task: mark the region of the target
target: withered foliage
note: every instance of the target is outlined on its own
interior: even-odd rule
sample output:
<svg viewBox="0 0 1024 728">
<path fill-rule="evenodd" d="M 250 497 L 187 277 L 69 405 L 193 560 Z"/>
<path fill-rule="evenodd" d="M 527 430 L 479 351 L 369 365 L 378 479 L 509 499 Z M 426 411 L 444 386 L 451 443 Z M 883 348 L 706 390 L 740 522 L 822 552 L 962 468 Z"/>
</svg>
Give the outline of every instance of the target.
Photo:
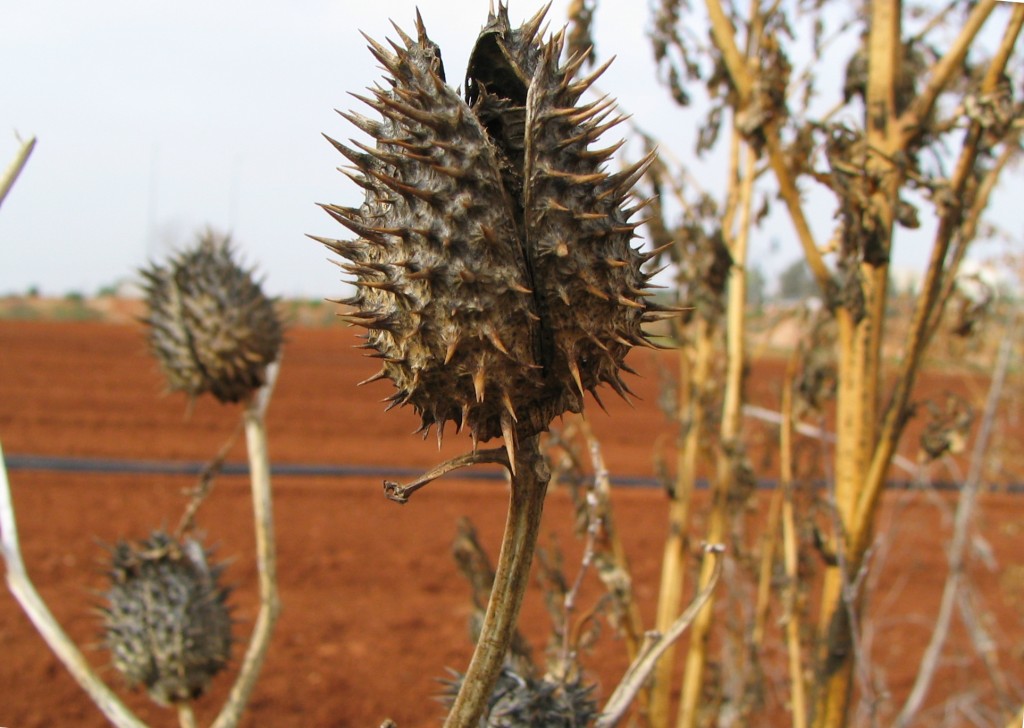
<svg viewBox="0 0 1024 728">
<path fill-rule="evenodd" d="M 920 459 L 927 462 L 937 459 L 947 454 L 956 455 L 963 453 L 975 418 L 974 409 L 966 399 L 950 391 L 941 405 L 931 400 L 924 403 L 928 413 L 925 428 L 920 437 Z"/>
</svg>

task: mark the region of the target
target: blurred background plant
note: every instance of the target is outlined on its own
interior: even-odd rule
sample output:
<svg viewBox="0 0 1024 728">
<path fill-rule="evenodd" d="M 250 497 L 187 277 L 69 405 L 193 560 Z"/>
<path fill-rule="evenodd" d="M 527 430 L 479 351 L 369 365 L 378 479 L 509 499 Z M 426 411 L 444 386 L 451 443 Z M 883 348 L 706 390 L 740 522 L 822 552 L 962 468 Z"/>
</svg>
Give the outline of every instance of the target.
<svg viewBox="0 0 1024 728">
<path fill-rule="evenodd" d="M 705 109 L 696 135 L 693 165 L 716 163 L 726 170 L 724 191 L 705 190 L 698 174 L 663 152 L 638 184 L 638 196 L 649 200 L 646 234 L 674 277 L 674 304 L 690 307 L 668 333 L 680 349 L 678 370 L 667 374 L 662 404 L 677 435 L 674 464 L 660 454 L 669 502 L 668 527 L 655 628 L 663 631 L 679 612 L 686 577 L 706 585 L 711 563 L 691 549 L 696 539 L 726 543 L 724 604 L 709 600 L 698 615 L 681 661 L 669 651 L 639 704 L 638 723 L 651 726 L 748 725 L 756 723 L 772 689 L 783 689 L 792 725 L 824 728 L 873 723 L 898 711 L 870 660 L 870 592 L 887 543 L 879 506 L 896 464 L 926 483 L 926 467 L 896 457 L 896 447 L 914 413 L 933 412 L 922 443 L 925 464 L 938 457 L 947 467 L 975 433 L 971 462 L 982 468 L 989 439 L 979 434 L 965 402 L 915 403 L 913 386 L 931 342 L 978 334 L 993 303 L 991 292 L 960 273 L 998 181 L 1020 155 L 1023 61 L 1017 41 L 1024 18 L 1024 7 L 951 1 L 932 7 L 898 0 L 868 0 L 856 4 L 661 0 L 653 5 L 650 35 L 659 75 L 679 107 Z M 790 297 L 816 299 L 780 310 L 769 329 L 789 318 L 802 333 L 781 386 L 782 412 L 745 406 L 744 385 L 754 313 L 748 306 L 749 242 L 769 222 L 778 201 L 805 255 L 782 282 Z M 994 725 L 1010 721 L 1020 703 L 979 636 L 975 656 L 993 676 L 995 702 L 985 708 Z M 895 292 L 891 265 L 898 246 L 929 245 L 930 259 L 918 288 Z M 782 474 L 762 522 L 751 516 L 764 502 L 754 488 L 757 470 L 774 467 Z M 788 658 L 785 680 L 771 681 L 778 668 L 766 663 L 773 614 Z M 600 22 L 600 3 L 574 4 L 577 34 Z M 746 455 L 754 438 L 778 437 L 775 455 L 756 465 Z M 988 323 L 1003 336 L 1012 331 L 1012 299 Z M 832 230 L 813 229 L 811 207 L 834 211 Z M 657 141 L 636 125 L 634 139 L 638 157 L 656 147 Z M 704 477 L 712 490 L 707 509 L 692 496 Z M 921 704 L 918 694 L 902 708 L 900 720 L 907 725 Z M 961 576 L 964 568 L 951 533 L 950 571 Z M 969 583 L 956 577 L 961 603 L 969 603 Z M 948 609 L 937 619 L 936 634 L 949 630 Z M 977 615 L 961 612 L 966 625 L 979 625 Z M 920 678 L 915 695 L 927 690 L 928 679 Z M 1000 367 L 991 348 L 987 367 Z M 694 31 L 708 23 L 710 39 Z"/>
<path fill-rule="evenodd" d="M 145 270 L 148 340 L 172 390 L 185 392 L 191 400 L 208 392 L 223 403 L 244 403 L 239 427 L 204 471 L 186 503 L 178 528 L 172 535 L 158 530 L 138 542 L 120 541 L 107 550 L 109 587 L 98 610 L 103 620 L 104 645 L 111 653 L 111 662 L 131 686 L 142 685 L 156 702 L 176 708 L 181 726 L 196 726 L 192 703 L 205 693 L 210 680 L 229 664 L 232 641 L 227 589 L 219 584 L 222 567 L 209 563 L 209 554 L 195 535 L 197 511 L 210 492 L 227 452 L 241 431 L 245 430 L 254 507 L 260 606 L 253 632 L 228 697 L 212 725 L 221 728 L 237 725 L 259 674 L 279 610 L 276 582 L 276 563 L 265 415 L 280 363 L 283 328 L 274 302 L 266 297 L 250 272 L 237 263 L 228 238 L 207 230 L 194 246 L 165 263 Z M 111 722 L 119 727 L 144 725 L 100 678 L 63 631 L 31 583 L 22 560 L 6 470 L 0 466 L 0 527 L 9 588 L 48 644 Z"/>
</svg>

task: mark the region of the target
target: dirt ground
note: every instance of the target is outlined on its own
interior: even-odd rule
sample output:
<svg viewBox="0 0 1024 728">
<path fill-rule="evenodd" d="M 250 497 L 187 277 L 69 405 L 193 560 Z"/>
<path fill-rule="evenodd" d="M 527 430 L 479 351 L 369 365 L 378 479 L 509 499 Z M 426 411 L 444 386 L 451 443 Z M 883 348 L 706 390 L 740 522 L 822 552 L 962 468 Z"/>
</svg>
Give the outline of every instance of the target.
<svg viewBox="0 0 1024 728">
<path fill-rule="evenodd" d="M 494 555 L 505 513 L 506 490 L 500 481 L 460 478 L 437 481 L 401 507 L 383 498 L 380 477 L 276 476 L 274 486 L 283 612 L 243 726 L 376 727 L 389 716 L 402 728 L 438 725 L 443 712 L 435 697 L 447 668 L 464 669 L 472 652 L 466 629 L 472 604 L 449 551 L 458 517 L 469 516 Z M 6 456 L 46 455 L 143 460 L 207 460 L 232 432 L 239 410 L 200 400 L 189 415 L 182 397 L 161 395 L 162 381 L 136 324 L 0 321 L 0 437 Z M 99 622 L 93 610 L 104 583 L 99 544 L 146 535 L 150 530 L 177 524 L 192 477 L 73 473 L 13 468 L 10 478 L 28 572 L 62 625 L 138 714 L 153 726 L 176 726 L 175 714 L 152 706 L 145 696 L 125 690 L 99 648 Z M 269 417 L 270 455 L 275 464 L 354 465 L 425 469 L 470 447 L 468 437 L 449 432 L 440 454 L 435 440 L 410 435 L 418 423 L 412 411 L 382 412 L 390 384 L 353 385 L 373 373 L 375 364 L 355 350 L 350 329 L 292 328 Z M 954 497 L 891 492 L 885 499 L 867 642 L 880 724 L 886 725 L 907 694 L 931 630 L 947 568 L 944 546 Z M 1024 496 L 986 492 L 982 497 L 969 574 L 982 627 L 993 640 L 992 654 L 1014 702 L 1024 697 Z M 8 592 L 0 592 L 0 725 L 10 728 L 107 724 L 49 651 Z M 655 451 L 669 452 L 673 437 L 657 407 L 662 377 L 676 367 L 674 354 L 643 351 L 630 356 L 640 376 L 629 381 L 640 397 L 632 408 L 610 393 L 604 399 L 609 415 L 592 406 L 589 416 L 613 476 L 651 478 L 656 474 Z M 257 613 L 250 500 L 245 478 L 225 475 L 199 513 L 199 525 L 229 565 L 225 576 L 233 585 L 238 657 Z M 621 488 L 614 490 L 615 513 L 634 572 L 635 591 L 646 622 L 652 623 L 668 502 L 659 488 Z M 979 709 L 998 705 L 992 682 L 957 622 L 919 725 L 969 725 L 951 699 Z M 543 541 L 555 535 L 573 575 L 583 547 L 573 534 L 571 498 L 559 487 L 547 499 Z M 624 645 L 608 628 L 583 663 L 606 698 L 626 666 Z M 763 725 L 785 725 L 784 656 L 773 611 Z M 783 364 L 759 360 L 752 368 L 750 402 L 775 407 Z M 539 588 L 528 593 L 521 626 L 539 655 L 551 628 Z M 977 378 L 931 375 L 927 385 L 938 393 L 951 386 L 980 402 L 985 389 Z M 232 679 L 222 675 L 197 708 L 200 724 L 207 724 Z M 759 474 L 771 478 L 774 465 L 769 444 L 754 460 Z M 582 600 L 592 604 L 601 589 L 589 579 Z M 708 500 L 700 496 L 694 517 L 700 525 Z M 760 493 L 753 512 L 764 512 L 770 495 Z M 915 457 L 913 430 L 904 454 Z M 245 460 L 239 443 L 228 460 Z"/>
</svg>

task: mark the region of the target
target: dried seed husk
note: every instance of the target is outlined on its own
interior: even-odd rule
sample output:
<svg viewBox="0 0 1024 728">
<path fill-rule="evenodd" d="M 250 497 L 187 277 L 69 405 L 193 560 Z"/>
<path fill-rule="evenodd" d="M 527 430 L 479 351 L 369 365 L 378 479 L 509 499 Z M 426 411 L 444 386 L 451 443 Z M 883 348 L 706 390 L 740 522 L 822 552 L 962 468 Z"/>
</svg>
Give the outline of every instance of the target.
<svg viewBox="0 0 1024 728">
<path fill-rule="evenodd" d="M 223 568 L 209 563 L 209 553 L 194 539 L 177 540 L 158 530 L 136 545 L 122 541 L 111 548 L 110 584 L 101 612 L 104 623 L 104 644 L 110 651 L 113 665 L 132 686 L 142 685 L 155 701 L 165 705 L 195 699 L 205 692 L 211 679 L 229 663 L 231 644 L 231 620 L 227 604 L 228 590 L 218 584 Z"/>
<path fill-rule="evenodd" d="M 171 391 L 182 391 L 194 398 L 208 392 L 222 402 L 238 402 L 246 399 L 265 382 L 266 367 L 278 357 L 283 337 L 283 328 L 273 301 L 265 295 L 250 270 L 246 270 L 235 261 L 230 238 L 206 231 L 195 246 L 182 252 L 162 265 L 154 265 L 142 271 L 148 313 L 143 320 L 148 326 L 147 336 L 150 349 L 157 358 Z"/>
<path fill-rule="evenodd" d="M 561 681 L 521 674 L 509 664 L 502 669 L 479 724 L 480 728 L 534 728 L 541 725 L 550 728 L 570 728 L 589 725 L 598 717 L 599 707 L 594 695 L 595 685 L 585 683 L 578 677 Z M 452 679 L 442 681 L 446 689 L 442 700 L 447 703 L 457 694 L 464 678 L 461 673 L 454 671 Z"/>
<path fill-rule="evenodd" d="M 578 75 L 584 56 L 561 62 L 562 34 L 541 40 L 543 11 L 513 30 L 505 5 L 490 15 L 471 54 L 464 98 L 445 83 L 439 51 L 418 17 L 416 39 L 404 34 L 389 49 L 371 40 L 370 50 L 388 72 L 386 83 L 361 99 L 381 117 L 381 122 L 353 113 L 342 114 L 374 139 L 374 145 L 332 143 L 352 163 L 351 177 L 367 191 L 359 209 L 325 205 L 325 209 L 358 237 L 350 240 L 319 239 L 348 261 L 343 267 L 356 278 L 348 321 L 367 329 L 365 347 L 383 362 L 376 379 L 389 378 L 395 385 L 391 406 L 410 404 L 419 414 L 425 432 L 450 420 L 469 429 L 475 442 L 501 436 L 511 453 L 517 440 L 546 430 L 555 416 L 584 409 L 584 393 L 607 383 L 624 396 L 629 392 L 621 376 L 626 354 L 636 344 L 650 344 L 641 325 L 664 310 L 648 301 L 646 257 L 631 245 L 637 225 L 627 205 L 632 188 L 651 158 L 613 174 L 605 170 L 615 148 L 595 149 L 599 136 L 619 121 L 610 99 L 581 104 L 581 97 L 603 68 L 585 78 Z"/>
</svg>

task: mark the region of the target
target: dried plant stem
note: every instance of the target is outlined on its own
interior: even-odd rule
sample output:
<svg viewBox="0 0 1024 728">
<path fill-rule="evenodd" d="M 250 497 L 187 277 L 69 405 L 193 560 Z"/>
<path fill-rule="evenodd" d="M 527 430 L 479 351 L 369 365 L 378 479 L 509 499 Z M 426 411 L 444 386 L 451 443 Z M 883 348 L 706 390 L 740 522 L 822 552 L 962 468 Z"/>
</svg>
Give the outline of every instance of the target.
<svg viewBox="0 0 1024 728">
<path fill-rule="evenodd" d="M 750 639 L 751 647 L 758 651 L 762 650 L 771 603 L 772 588 L 772 580 L 781 525 L 783 494 L 781 486 L 773 492 L 764 530 L 761 537 L 761 545 L 757 592 L 754 614 L 754 624 Z"/>
<path fill-rule="evenodd" d="M 1021 728 L 1021 726 L 1024 726 L 1024 705 L 1022 705 L 1020 709 L 1012 719 L 1006 724 L 1006 728 Z"/>
<path fill-rule="evenodd" d="M 906 407 L 919 364 L 930 337 L 930 323 L 945 304 L 940 294 L 943 279 L 956 274 L 955 262 L 946 259 L 952 238 L 965 232 L 962 206 L 964 187 L 973 174 L 982 131 L 977 121 L 971 124 L 949 183 L 950 204 L 943 210 L 895 389 L 879 429 L 877 417 L 881 333 L 883 329 L 887 264 L 862 264 L 866 315 L 856 321 L 845 307 L 837 311 L 840 347 L 837 407 L 836 498 L 837 516 L 844 532 L 835 545 L 851 573 L 859 571 L 870 540 L 878 503 L 906 418 Z M 877 110 L 865 119 L 869 149 L 868 164 L 871 177 L 879 181 L 872 198 L 886 258 L 890 244 L 896 195 L 904 173 L 892 162 L 913 136 L 913 132 L 951 76 L 953 65 L 961 59 L 994 5 L 983 1 L 974 9 L 949 53 L 935 65 L 924 93 L 911 108 L 911 115 L 894 121 L 892 110 L 893 59 L 900 52 L 899 7 L 897 0 L 875 0 L 872 6 L 867 109 Z M 850 622 L 843 617 L 843 578 L 836 566 L 826 571 L 821 603 L 819 662 L 828 667 L 818 685 L 815 707 L 815 728 L 837 728 L 846 722 L 854 660 Z M 992 90 L 1020 31 L 1020 12 L 1015 12 L 984 80 L 983 90 Z"/>
<path fill-rule="evenodd" d="M 627 556 L 616 526 L 611 501 L 611 485 L 609 472 L 605 463 L 600 445 L 586 420 L 580 418 L 580 429 L 588 445 L 594 474 L 594 502 L 589 514 L 590 518 L 600 522 L 600 531 L 597 536 L 596 555 L 599 565 L 610 560 L 611 569 L 599 569 L 599 576 L 612 593 L 625 617 L 623 627 L 628 656 L 631 662 L 636 659 L 640 649 L 644 631 L 642 617 L 631 587 L 624 594 L 620 584 L 610 584 L 605 575 L 610 571 L 628 576 L 632 574 Z M 645 703 L 646 699 L 642 694 L 641 701 Z"/>
<path fill-rule="evenodd" d="M 200 507 L 211 491 L 215 478 L 221 471 L 227 457 L 237 440 L 238 436 L 244 428 L 244 420 L 240 420 L 235 429 L 214 457 L 206 466 L 201 473 L 197 484 L 192 491 L 190 500 L 174 533 L 175 538 L 180 540 L 195 527 L 195 517 Z"/>
<path fill-rule="evenodd" d="M 895 389 L 858 499 L 851 534 L 855 537 L 851 549 L 853 555 L 863 554 L 869 529 L 861 527 L 870 521 L 905 420 L 905 411 L 917 369 L 934 327 L 929 325 L 945 301 L 939 297 L 942 281 L 957 272 L 946 258 L 951 240 L 962 221 L 960 202 L 964 197 L 964 190 L 974 170 L 982 129 L 973 121 L 950 179 L 949 190 L 953 205 L 942 214 L 915 312 Z M 1024 8 L 1017 6 L 1014 10 L 999 47 L 983 81 L 982 92 L 994 89 L 1024 24 Z M 980 214 L 980 210 L 971 210 L 972 214 Z"/>
<path fill-rule="evenodd" d="M 536 544 L 550 472 L 541 452 L 538 435 L 517 443 L 515 475 L 511 479 L 510 503 L 496 570 L 494 583 L 476 648 L 461 687 L 444 724 L 446 728 L 475 728 L 479 722 L 498 677 L 515 629 L 519 611 L 529 578 L 529 572 Z"/>
<path fill-rule="evenodd" d="M 964 576 L 969 529 L 982 479 L 985 459 L 1015 339 L 1016 321 L 1012 321 L 1001 343 L 988 394 L 979 432 L 973 448 L 968 476 L 962 487 L 954 519 L 953 533 L 948 552 L 949 568 L 940 603 L 939 611 L 930 641 L 923 655 L 913 687 L 894 725 L 899 728 L 909 725 L 926 697 L 948 634 L 961 582 Z"/>
<path fill-rule="evenodd" d="M 213 724 L 212 728 L 233 728 L 238 722 L 255 685 L 267 653 L 272 632 L 280 610 L 276 572 L 276 550 L 272 506 L 270 467 L 265 422 L 265 414 L 279 371 L 280 359 L 267 367 L 267 382 L 251 400 L 244 414 L 244 423 L 249 462 L 256 537 L 260 606 L 251 638 L 238 675 L 224 706 Z"/>
<path fill-rule="evenodd" d="M 20 550 L 14 509 L 3 454 L 0 447 L 0 538 L 2 542 L 2 551 L 7 570 L 7 583 L 11 592 L 50 648 L 106 717 L 119 728 L 145 728 L 145 724 L 134 715 L 96 674 L 77 648 L 60 626 L 36 590 L 27 573 Z"/>
<path fill-rule="evenodd" d="M 727 368 L 725 378 L 716 473 L 706 540 L 710 543 L 718 543 L 724 540 L 729 506 L 729 496 L 735 482 L 735 461 L 742 418 L 742 386 L 745 352 L 746 264 L 752 201 L 753 173 L 757 153 L 747 144 L 744 165 L 745 172 L 740 183 L 740 220 L 737 233 L 730 237 L 730 251 L 733 263 L 729 273 L 726 316 Z M 707 645 L 713 618 L 714 599 L 710 596 L 696 617 L 685 663 L 677 724 L 681 728 L 691 728 L 696 725 L 707 655 Z M 713 567 L 706 553 L 702 563 L 699 585 L 703 589 L 709 582 Z"/>
<path fill-rule="evenodd" d="M 965 214 L 962 227 L 956 236 L 956 244 L 948 259 L 947 266 L 948 271 L 958 271 L 969 247 L 969 243 L 975 238 L 982 213 L 987 207 L 991 196 L 1007 164 L 1018 156 L 1021 151 L 1019 131 L 1006 140 L 999 155 L 987 170 L 978 184 L 971 207 Z M 957 276 L 947 273 L 944 278 L 931 319 L 926 323 L 925 339 L 929 341 L 941 323 L 943 312 L 956 287 Z M 1019 28 L 1024 21 L 1024 7 L 1016 7 L 1014 13 L 1014 18 L 1011 24 L 1011 30 L 1014 23 Z"/>
<path fill-rule="evenodd" d="M 779 184 L 779 194 L 785 203 L 810 269 L 823 292 L 827 292 L 830 286 L 831 275 L 818 248 L 804 211 L 800 193 L 784 154 L 777 124 L 771 121 L 763 129 L 770 165 Z M 731 78 L 740 98 L 740 107 L 748 102 L 752 92 L 753 81 L 744 56 L 737 46 L 734 27 L 724 9 L 720 0 L 706 0 L 711 26 L 712 39 L 720 51 Z"/>
<path fill-rule="evenodd" d="M 629 707 L 653 672 L 657 664 L 669 648 L 687 629 L 711 595 L 721 575 L 723 546 L 719 544 L 707 544 L 704 550 L 713 564 L 708 582 L 696 596 L 688 608 L 678 617 L 664 634 L 656 632 L 652 633 L 635 661 L 631 665 L 610 698 L 605 708 L 595 724 L 595 728 L 614 728 L 626 713 Z"/>
<path fill-rule="evenodd" d="M 510 464 L 508 454 L 504 447 L 481 450 L 477 450 L 455 457 L 436 466 L 411 482 L 406 484 L 400 484 L 393 481 L 384 480 L 384 490 L 386 498 L 400 504 L 406 504 L 413 493 L 446 474 L 455 470 L 478 464 L 500 464 L 510 470 Z"/>
<path fill-rule="evenodd" d="M 793 460 L 793 440 L 795 420 L 793 410 L 793 380 L 796 361 L 795 355 L 790 361 L 782 396 L 782 421 L 780 429 L 780 489 L 783 494 L 782 514 L 783 552 L 786 581 L 784 596 L 784 617 L 791 695 L 793 728 L 806 728 L 808 719 L 806 691 L 803 673 L 802 648 L 800 637 L 800 616 L 797 607 L 798 581 L 798 545 L 793 500 L 794 469 Z"/>
<path fill-rule="evenodd" d="M 859 264 L 864 311 L 858 315 L 849 305 L 836 308 L 839 343 L 836 428 L 837 436 L 834 493 L 836 521 L 840 524 L 833 547 L 855 573 L 860 560 L 848 551 L 840 533 L 855 534 L 854 515 L 864 481 L 863 475 L 875 449 L 879 390 L 880 357 L 888 273 L 888 258 L 901 175 L 893 163 L 894 91 L 901 53 L 901 0 L 873 0 L 870 5 L 871 21 L 867 40 L 868 74 L 865 104 L 865 134 L 868 150 L 864 175 L 875 182 L 863 192 L 869 196 L 877 248 Z M 853 639 L 843 596 L 845 578 L 839 564 L 826 568 L 820 610 L 818 659 L 822 669 L 816 688 L 815 727 L 836 728 L 846 724 L 854 662 L 849 646 Z"/>
<path fill-rule="evenodd" d="M 968 51 L 985 22 L 998 4 L 997 0 L 981 0 L 973 8 L 962 26 L 959 34 L 948 50 L 935 64 L 923 90 L 899 120 L 899 130 L 898 147 L 902 148 L 912 135 L 916 134 L 923 119 L 927 118 L 939 95 L 947 85 L 955 72 L 960 68 Z"/>
<path fill-rule="evenodd" d="M 678 354 L 680 367 L 679 413 L 685 432 L 682 446 L 679 451 L 677 473 L 669 507 L 668 520 L 668 533 L 665 542 L 655 627 L 658 632 L 664 634 L 676 619 L 682 606 L 690 508 L 697 478 L 697 467 L 705 426 L 706 393 L 709 388 L 710 372 L 715 353 L 714 338 L 716 327 L 703 316 L 696 320 L 695 344 L 690 351 L 683 347 Z M 667 728 L 669 721 L 669 707 L 675 648 L 674 644 L 666 646 L 665 657 L 656 664 L 650 698 L 649 721 L 654 728 Z M 691 368 L 689 359 L 692 355 L 695 360 Z"/>
<path fill-rule="evenodd" d="M 177 704 L 177 709 L 180 728 L 197 728 L 197 725 L 193 709 L 191 703 L 187 702 Z"/>
<path fill-rule="evenodd" d="M 957 598 L 958 611 L 977 653 L 981 659 L 1000 704 L 1006 715 L 1013 714 L 1015 706 L 1005 672 L 1000 668 L 997 643 L 988 633 L 974 606 L 973 598 L 977 596 L 977 591 L 971 587 L 969 579 L 965 577 L 966 585 L 958 591 Z"/>
<path fill-rule="evenodd" d="M 36 143 L 36 137 L 31 137 L 28 141 L 24 142 L 2 178 L 0 178 L 0 206 L 12 188 L 27 162 L 33 150 Z"/>
</svg>

